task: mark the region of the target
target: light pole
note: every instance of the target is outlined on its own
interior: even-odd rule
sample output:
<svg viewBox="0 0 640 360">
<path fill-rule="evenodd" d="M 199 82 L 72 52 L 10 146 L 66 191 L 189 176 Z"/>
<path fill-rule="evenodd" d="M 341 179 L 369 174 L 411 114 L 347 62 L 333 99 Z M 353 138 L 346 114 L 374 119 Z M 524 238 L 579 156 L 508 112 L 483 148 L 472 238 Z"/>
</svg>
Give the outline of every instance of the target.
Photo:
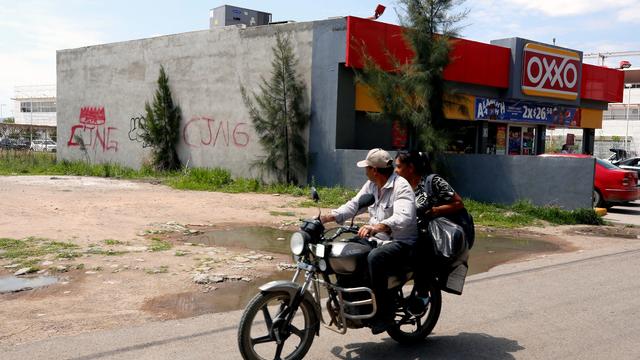
<svg viewBox="0 0 640 360">
<path fill-rule="evenodd" d="M 629 151 L 628 146 L 628 138 L 629 116 L 630 99 L 631 91 L 630 93 L 631 85 L 632 84 L 625 84 L 624 87 L 629 88 L 627 105 L 625 108 L 626 130 L 624 142 L 624 149 L 625 151 Z M 619 64 L 618 69 L 622 70 L 630 68 L 632 65 L 629 61 L 625 60 L 623 60 L 619 62 Z M 604 61 L 604 55 L 603 57 L 603 63 Z"/>
<path fill-rule="evenodd" d="M 628 90 L 628 94 L 627 105 L 625 108 L 626 127 L 625 144 L 625 149 L 628 153 L 629 149 L 628 139 L 629 123 L 629 111 L 631 99 L 631 89 L 632 85 L 630 84 L 625 84 L 625 86 Z"/>
<path fill-rule="evenodd" d="M 32 146 L 33 140 L 32 136 L 33 132 L 33 98 L 31 98 L 30 101 L 30 146 Z"/>
</svg>

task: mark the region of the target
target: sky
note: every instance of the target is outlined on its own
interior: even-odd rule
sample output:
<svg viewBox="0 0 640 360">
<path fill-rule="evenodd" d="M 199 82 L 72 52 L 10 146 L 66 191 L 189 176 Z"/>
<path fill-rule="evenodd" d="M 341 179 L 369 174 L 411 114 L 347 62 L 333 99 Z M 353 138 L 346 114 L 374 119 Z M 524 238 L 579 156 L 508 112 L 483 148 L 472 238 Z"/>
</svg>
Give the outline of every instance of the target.
<svg viewBox="0 0 640 360">
<path fill-rule="evenodd" d="M 12 100 L 15 86 L 56 84 L 56 50 L 209 29 L 209 9 L 226 4 L 272 13 L 272 21 L 291 20 L 301 22 L 346 15 L 369 17 L 379 2 L 388 8 L 379 21 L 397 23 L 401 8 L 395 0 L 326 0 L 322 1 L 286 0 L 234 0 L 227 3 L 214 1 L 192 0 L 179 1 L 155 0 L 0 0 L 0 106 L 1 116 L 11 116 L 13 111 Z M 552 44 L 555 37 L 556 45 L 589 53 L 625 51 L 640 51 L 640 36 L 636 35 L 640 27 L 640 0 L 468 0 L 458 5 L 455 11 L 468 11 L 466 18 L 461 22 L 460 37 L 487 43 L 494 39 L 520 37 Z M 636 68 L 640 67 L 640 56 L 623 58 L 608 58 L 605 66 L 616 67 L 620 60 L 629 60 Z M 585 62 L 596 63 L 598 59 L 585 59 Z"/>
</svg>

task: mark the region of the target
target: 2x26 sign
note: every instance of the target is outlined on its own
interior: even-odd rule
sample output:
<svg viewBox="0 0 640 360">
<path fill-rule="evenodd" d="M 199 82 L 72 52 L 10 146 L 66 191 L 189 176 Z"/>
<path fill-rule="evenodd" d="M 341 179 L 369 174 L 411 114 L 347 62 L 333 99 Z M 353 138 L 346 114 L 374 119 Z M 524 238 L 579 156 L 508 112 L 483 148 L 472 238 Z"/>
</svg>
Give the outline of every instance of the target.
<svg viewBox="0 0 640 360">
<path fill-rule="evenodd" d="M 576 52 L 555 48 L 533 43 L 529 43 L 524 46 L 523 54 L 522 93 L 531 96 L 536 96 L 556 98 L 568 100 L 576 100 L 579 94 L 579 81 L 581 74 L 581 60 L 579 54 Z"/>
</svg>

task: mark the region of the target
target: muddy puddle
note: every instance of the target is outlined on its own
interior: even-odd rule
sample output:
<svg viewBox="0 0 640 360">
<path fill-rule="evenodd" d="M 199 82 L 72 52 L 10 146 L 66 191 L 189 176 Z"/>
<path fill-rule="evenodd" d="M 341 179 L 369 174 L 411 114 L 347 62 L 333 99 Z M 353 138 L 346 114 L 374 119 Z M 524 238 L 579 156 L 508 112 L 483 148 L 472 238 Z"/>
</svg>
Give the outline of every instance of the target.
<svg viewBox="0 0 640 360">
<path fill-rule="evenodd" d="M 256 295 L 258 287 L 270 281 L 277 280 L 291 280 L 293 276 L 293 272 L 287 271 L 283 271 L 272 274 L 267 277 L 256 279 L 250 283 L 225 283 L 216 290 L 205 293 L 203 292 L 187 292 L 176 294 L 163 295 L 152 299 L 146 302 L 142 309 L 155 314 L 163 318 L 175 319 L 176 318 L 183 318 L 213 313 L 224 312 L 241 309 Z"/>
<path fill-rule="evenodd" d="M 201 234 L 189 237 L 189 242 L 202 244 L 208 246 L 236 247 L 254 250 L 284 254 L 289 254 L 289 239 L 292 233 L 291 231 L 281 230 L 274 228 L 253 226 L 255 227 L 249 227 L 230 229 L 223 229 L 211 231 L 207 231 Z"/>
<path fill-rule="evenodd" d="M 166 295 L 152 299 L 146 302 L 143 309 L 164 318 L 182 318 L 218 312 L 223 312 L 242 309 L 256 293 L 259 286 L 273 280 L 291 280 L 293 272 L 287 271 L 273 273 L 266 277 L 256 279 L 249 283 L 224 283 L 217 289 L 208 293 L 198 292 L 189 292 Z M 520 258 L 543 252 L 553 252 L 561 249 L 558 245 L 540 240 L 523 237 L 507 236 L 477 232 L 475 243 L 470 255 L 469 266 L 469 275 L 486 271 L 495 266 Z M 250 228 L 217 230 L 189 237 L 190 242 L 202 243 L 207 246 L 224 246 L 245 248 L 260 251 L 265 251 L 283 254 L 289 254 L 289 239 L 291 232 L 264 227 L 248 227 Z"/>
<path fill-rule="evenodd" d="M 42 276 L 44 277 L 26 277 L 4 276 L 0 276 L 0 294 L 8 293 L 12 293 L 34 289 L 54 284 L 59 280 L 54 277 Z"/>
<path fill-rule="evenodd" d="M 556 244 L 536 239 L 532 239 L 524 237 L 509 237 L 501 235 L 496 235 L 480 232 L 476 232 L 476 237 L 474 245 L 470 252 L 469 263 L 469 275 L 477 273 L 485 272 L 498 265 L 524 257 L 540 253 L 559 251 L 561 247 Z"/>
</svg>

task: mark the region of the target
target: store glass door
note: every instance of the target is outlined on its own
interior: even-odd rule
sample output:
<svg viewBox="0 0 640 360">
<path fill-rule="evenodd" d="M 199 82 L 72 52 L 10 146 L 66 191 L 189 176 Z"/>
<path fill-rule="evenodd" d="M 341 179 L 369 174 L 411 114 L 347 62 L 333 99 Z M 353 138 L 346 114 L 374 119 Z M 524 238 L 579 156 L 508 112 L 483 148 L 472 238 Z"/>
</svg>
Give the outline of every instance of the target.
<svg viewBox="0 0 640 360">
<path fill-rule="evenodd" d="M 517 126 L 511 126 L 510 124 L 508 131 L 508 155 L 535 155 L 535 127 Z"/>
<path fill-rule="evenodd" d="M 508 155 L 522 155 L 522 127 L 518 126 L 509 126 L 508 133 Z"/>
</svg>

